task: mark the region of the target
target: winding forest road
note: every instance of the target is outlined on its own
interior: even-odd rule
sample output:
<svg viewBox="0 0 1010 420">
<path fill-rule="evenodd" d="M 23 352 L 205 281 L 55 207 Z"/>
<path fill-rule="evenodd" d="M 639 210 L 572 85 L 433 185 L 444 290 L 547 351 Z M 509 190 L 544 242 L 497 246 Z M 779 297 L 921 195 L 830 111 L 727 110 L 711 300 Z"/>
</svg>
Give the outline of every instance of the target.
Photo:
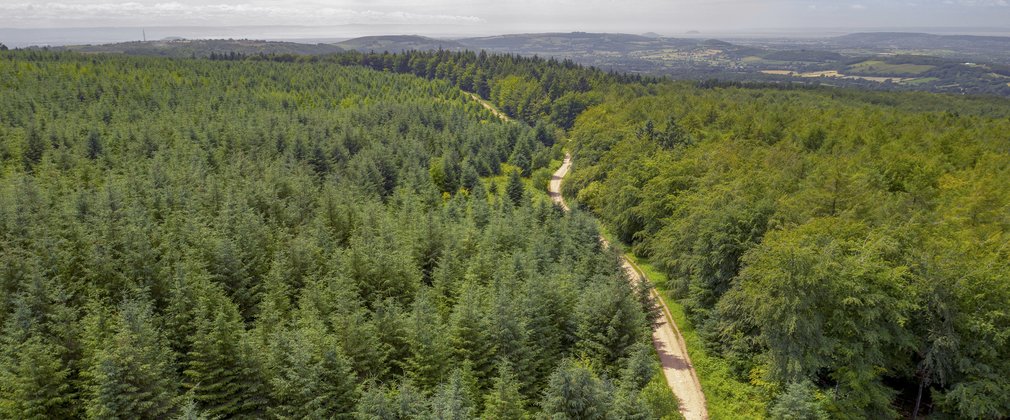
<svg viewBox="0 0 1010 420">
<path fill-rule="evenodd" d="M 493 114 L 498 117 L 504 121 L 511 121 L 511 118 L 509 117 L 486 100 L 485 100 L 475 93 L 464 91 L 463 92 L 467 95 L 487 109 Z"/>
<path fill-rule="evenodd" d="M 660 359 L 664 375 L 669 386 L 680 401 L 680 412 L 686 420 L 708 419 L 704 395 L 695 370 L 690 360 L 682 335 L 674 322 L 666 303 L 654 289 L 652 295 L 660 305 L 663 315 L 653 327 L 653 343 Z M 561 185 L 571 166 L 571 156 L 566 154 L 563 164 L 554 174 L 549 183 L 549 196 L 566 211 L 570 210 L 561 195 Z M 632 281 L 640 281 L 646 276 L 626 257 L 622 255 L 621 260 L 624 269 Z M 600 240 L 606 247 L 610 246 L 609 242 L 601 236 Z"/>
</svg>

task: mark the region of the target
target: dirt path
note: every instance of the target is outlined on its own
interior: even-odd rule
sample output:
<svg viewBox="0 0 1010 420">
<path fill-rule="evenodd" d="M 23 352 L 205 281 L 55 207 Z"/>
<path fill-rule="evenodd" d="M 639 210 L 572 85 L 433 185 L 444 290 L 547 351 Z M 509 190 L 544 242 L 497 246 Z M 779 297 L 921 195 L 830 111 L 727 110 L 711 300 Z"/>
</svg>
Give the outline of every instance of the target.
<svg viewBox="0 0 1010 420">
<path fill-rule="evenodd" d="M 512 121 L 509 117 L 490 103 L 482 98 L 478 95 L 474 93 L 463 91 L 466 94 L 479 103 L 485 108 L 492 112 L 496 116 L 505 121 Z"/>
<path fill-rule="evenodd" d="M 680 412 L 687 420 L 708 419 L 704 396 L 696 372 L 691 363 L 682 335 L 674 322 L 666 303 L 657 292 L 653 290 L 653 295 L 660 304 L 663 314 L 653 329 L 653 342 L 660 359 L 664 375 L 670 388 L 680 401 Z M 554 174 L 549 184 L 549 196 L 564 209 L 569 210 L 561 194 L 561 185 L 571 166 L 571 155 L 566 155 L 563 164 Z M 646 275 L 626 257 L 622 255 L 621 262 L 630 279 L 640 282 Z M 609 248 L 609 242 L 601 236 L 600 241 Z"/>
</svg>

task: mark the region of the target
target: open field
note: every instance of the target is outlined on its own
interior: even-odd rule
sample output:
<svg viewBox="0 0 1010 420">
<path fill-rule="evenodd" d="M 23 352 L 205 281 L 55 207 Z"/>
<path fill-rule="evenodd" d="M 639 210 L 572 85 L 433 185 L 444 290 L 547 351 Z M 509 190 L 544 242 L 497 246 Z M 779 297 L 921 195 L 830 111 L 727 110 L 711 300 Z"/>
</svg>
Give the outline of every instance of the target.
<svg viewBox="0 0 1010 420">
<path fill-rule="evenodd" d="M 781 75 L 808 78 L 814 78 L 823 77 L 845 79 L 860 79 L 879 83 L 883 83 L 889 80 L 896 83 L 906 83 L 916 79 L 915 78 L 885 77 L 848 75 L 840 73 L 834 70 L 807 72 L 798 72 L 787 70 L 762 70 L 761 73 L 775 75 Z"/>
<path fill-rule="evenodd" d="M 869 60 L 848 66 L 848 70 L 861 73 L 895 75 L 920 75 L 936 67 L 932 65 L 918 64 L 893 64 L 878 60 Z"/>
</svg>

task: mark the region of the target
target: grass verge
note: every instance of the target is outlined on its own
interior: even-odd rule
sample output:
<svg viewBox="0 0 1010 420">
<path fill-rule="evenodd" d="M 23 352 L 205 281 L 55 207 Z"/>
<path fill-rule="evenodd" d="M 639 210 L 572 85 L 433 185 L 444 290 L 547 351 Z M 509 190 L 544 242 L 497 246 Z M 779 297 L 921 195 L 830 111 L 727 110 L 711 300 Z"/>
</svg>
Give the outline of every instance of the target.
<svg viewBox="0 0 1010 420">
<path fill-rule="evenodd" d="M 672 317 L 683 337 L 692 363 L 696 371 L 705 396 L 707 409 L 711 419 L 763 419 L 767 417 L 767 408 L 769 397 L 761 388 L 738 378 L 732 371 L 727 361 L 707 351 L 700 335 L 688 318 L 683 306 L 671 296 L 667 288 L 668 279 L 666 275 L 652 265 L 647 258 L 639 258 L 624 252 L 619 242 L 602 224 L 599 231 L 610 243 L 615 245 L 653 284 L 666 302 Z"/>
</svg>

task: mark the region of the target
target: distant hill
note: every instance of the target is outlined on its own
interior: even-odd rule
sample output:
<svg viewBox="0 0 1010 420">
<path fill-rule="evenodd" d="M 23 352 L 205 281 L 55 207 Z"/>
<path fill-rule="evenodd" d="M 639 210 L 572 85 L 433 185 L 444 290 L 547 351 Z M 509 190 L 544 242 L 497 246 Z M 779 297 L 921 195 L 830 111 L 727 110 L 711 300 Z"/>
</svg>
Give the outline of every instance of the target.
<svg viewBox="0 0 1010 420">
<path fill-rule="evenodd" d="M 58 48 L 88 53 L 117 53 L 131 55 L 177 57 L 207 57 L 213 54 L 225 54 L 232 53 L 248 55 L 265 54 L 281 54 L 314 55 L 337 53 L 343 51 L 340 47 L 329 44 L 306 44 L 290 42 L 277 42 L 254 40 L 201 40 L 168 39 L 164 40 L 141 42 L 140 41 L 98 45 L 69 46 Z"/>
<path fill-rule="evenodd" d="M 697 44 L 697 41 L 689 40 L 662 39 L 638 35 L 614 33 L 594 33 L 574 32 L 567 33 L 515 34 L 464 39 L 458 40 L 463 44 L 475 49 L 482 49 L 498 52 L 516 52 L 526 54 L 555 55 L 567 55 L 583 53 L 594 51 L 611 51 L 621 53 L 659 48 L 672 44 Z"/>
<path fill-rule="evenodd" d="M 914 49 L 982 49 L 1001 48 L 1010 51 L 1010 37 L 959 35 L 940 35 L 921 33 L 881 32 L 875 33 L 857 33 L 831 38 L 830 42 L 840 46 L 851 46 L 880 48 L 887 47 Z"/>
<path fill-rule="evenodd" d="M 356 38 L 334 44 L 341 48 L 349 50 L 368 51 L 373 51 L 380 52 L 384 51 L 395 52 L 411 50 L 436 50 L 441 49 L 454 51 L 468 49 L 465 45 L 455 41 L 438 39 L 414 35 L 391 35 L 387 36 L 372 36 Z"/>
<path fill-rule="evenodd" d="M 1005 64 L 1010 64 L 1010 37 L 958 35 L 940 35 L 921 33 L 905 33 L 882 32 L 878 33 L 857 33 L 831 38 L 825 41 L 824 45 L 833 49 L 853 49 L 870 50 L 883 52 L 910 53 L 934 55 L 963 60 L 994 62 Z"/>
<path fill-rule="evenodd" d="M 481 51 L 569 59 L 577 63 L 610 71 L 699 80 L 719 79 L 723 81 L 785 83 L 855 87 L 877 90 L 922 90 L 945 93 L 1010 95 L 1010 37 L 937 35 L 913 33 L 859 33 L 831 38 L 801 39 L 736 39 L 729 41 L 700 38 L 658 38 L 634 34 L 573 32 L 517 34 L 449 40 L 410 35 L 368 36 L 331 44 L 310 44 L 245 40 L 171 40 L 65 47 L 76 51 L 176 57 L 202 57 L 232 53 L 248 55 L 269 54 L 321 55 L 351 50 L 367 52 L 418 50 Z"/>
</svg>

